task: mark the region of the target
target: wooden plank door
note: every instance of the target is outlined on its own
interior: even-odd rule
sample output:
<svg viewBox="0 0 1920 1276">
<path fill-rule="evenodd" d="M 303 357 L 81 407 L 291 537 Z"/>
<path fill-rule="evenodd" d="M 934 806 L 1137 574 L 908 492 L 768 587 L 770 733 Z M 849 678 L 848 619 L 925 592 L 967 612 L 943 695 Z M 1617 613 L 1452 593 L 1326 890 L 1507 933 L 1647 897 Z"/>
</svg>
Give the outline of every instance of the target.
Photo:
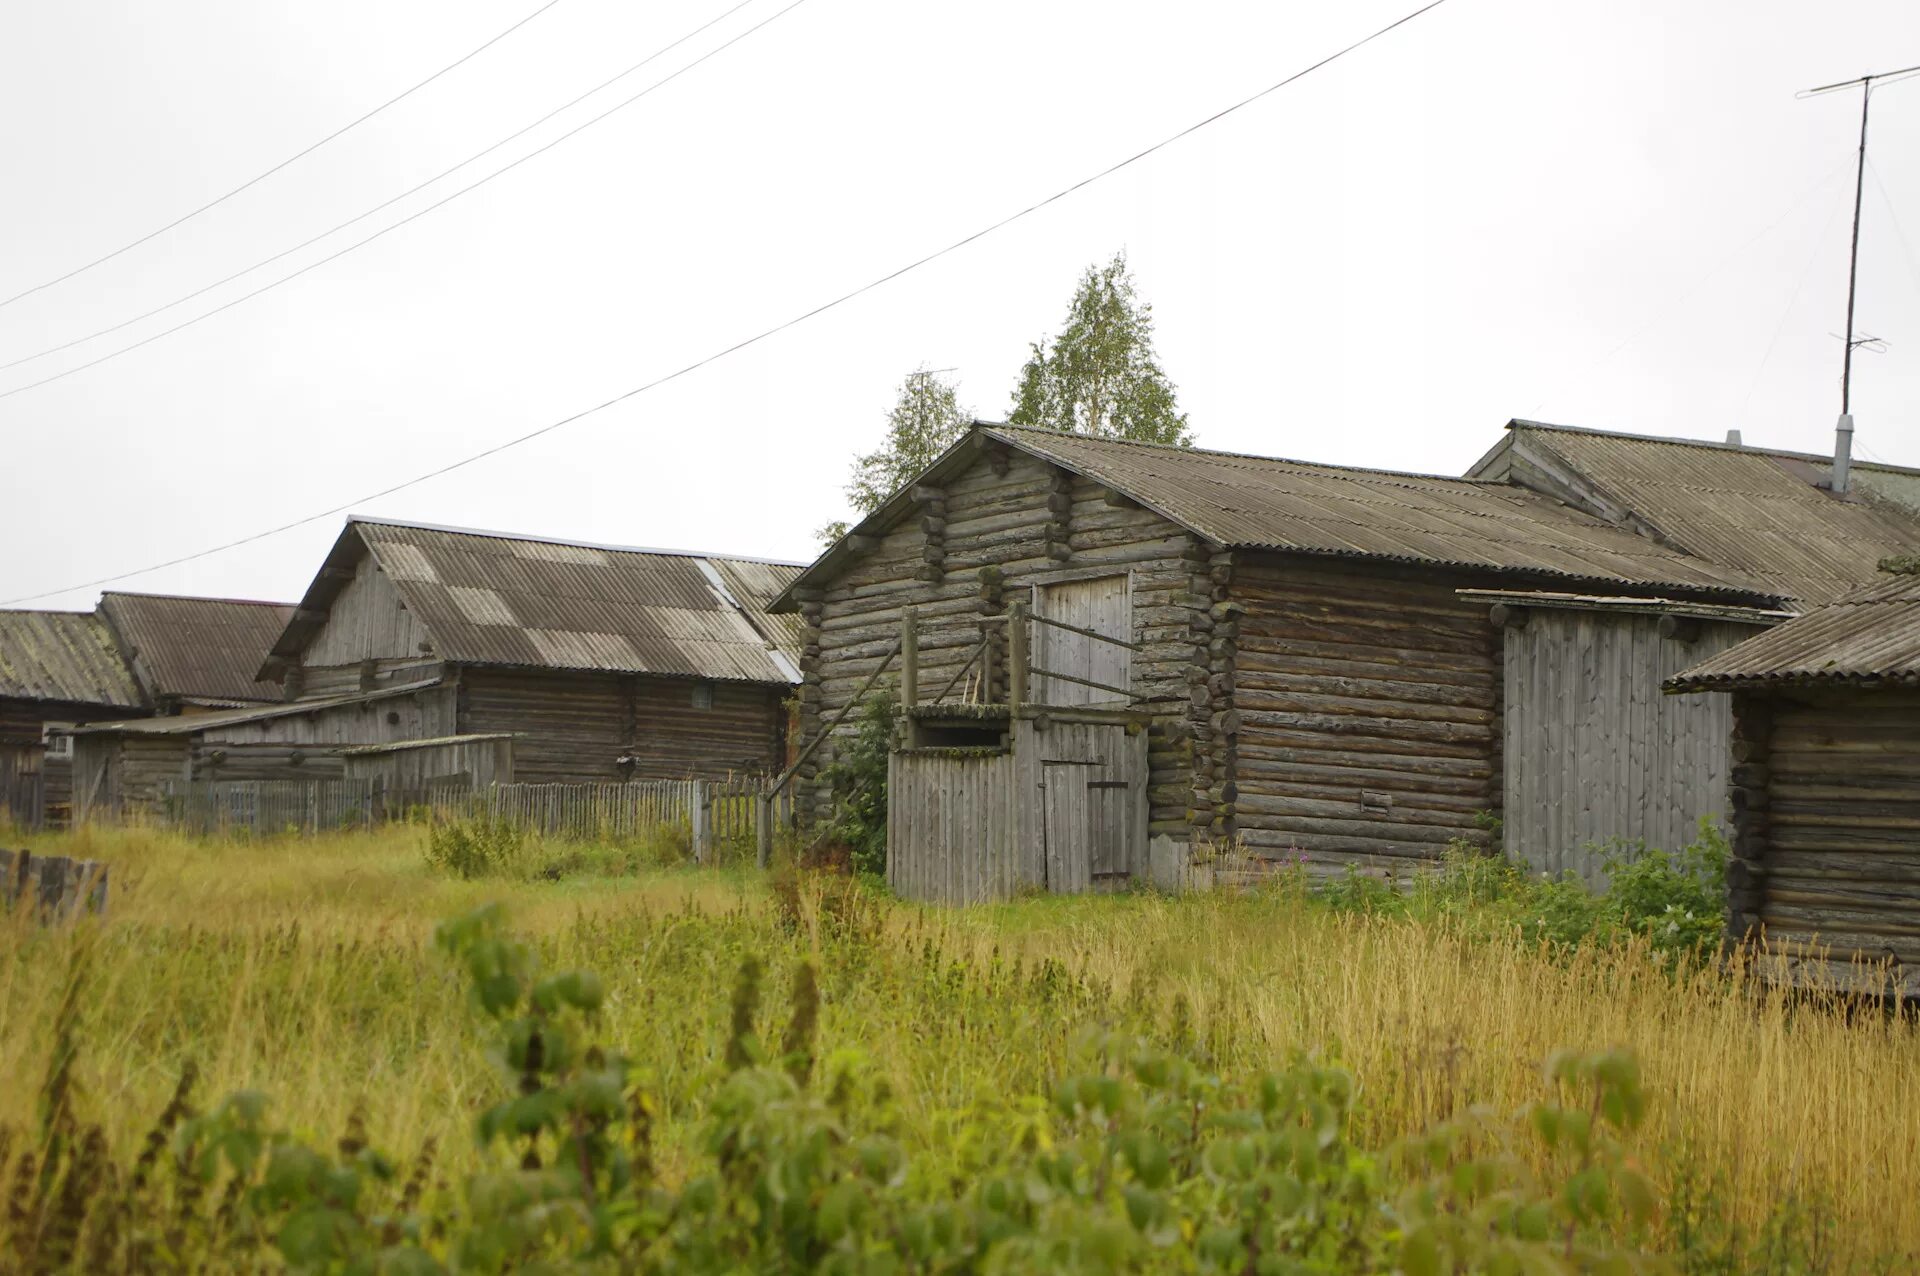
<svg viewBox="0 0 1920 1276">
<path fill-rule="evenodd" d="M 1130 578 L 1123 574 L 1035 587 L 1034 614 L 1128 642 L 1132 637 Z M 1131 689 L 1131 650 L 1046 624 L 1032 625 L 1031 659 L 1034 666 L 1113 687 Z M 1030 690 L 1037 703 L 1060 705 L 1126 704 L 1127 696 L 1059 679 L 1035 676 Z"/>
<path fill-rule="evenodd" d="M 1094 723 L 1056 724 L 1035 739 L 1041 749 L 1042 827 L 1048 890 L 1071 893 L 1123 887 L 1132 877 L 1138 808 L 1144 795 L 1144 769 L 1128 766 L 1131 741 L 1120 726 Z"/>
</svg>

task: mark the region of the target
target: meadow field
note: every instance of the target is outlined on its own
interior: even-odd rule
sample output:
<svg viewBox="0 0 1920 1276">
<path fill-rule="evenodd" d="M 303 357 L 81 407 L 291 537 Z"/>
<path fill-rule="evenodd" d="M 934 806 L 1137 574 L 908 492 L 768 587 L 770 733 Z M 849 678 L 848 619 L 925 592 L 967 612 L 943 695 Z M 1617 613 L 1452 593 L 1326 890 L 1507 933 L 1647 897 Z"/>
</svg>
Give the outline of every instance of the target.
<svg viewBox="0 0 1920 1276">
<path fill-rule="evenodd" d="M 558 873 L 460 879 L 428 866 L 424 830 L 395 826 L 375 833 L 223 843 L 136 829 L 11 838 L 33 850 L 112 862 L 112 903 L 104 922 L 45 927 L 20 914 L 0 922 L 0 1180 L 8 1201 L 0 1265 L 20 1271 L 287 1265 L 314 1270 L 516 1270 L 530 1253 L 600 1254 L 600 1270 L 1413 1270 L 1909 1271 L 1920 1265 L 1920 1040 L 1911 1014 L 1768 990 L 1739 972 L 1673 958 L 1634 938 L 1557 947 L 1456 891 L 1435 890 L 1418 909 L 1316 899 L 1294 885 L 1186 896 L 1043 897 L 963 911 L 921 910 L 831 874 L 653 867 L 588 855 Z M 489 1175 L 568 1162 L 620 1158 L 619 1181 L 655 1193 L 622 1226 L 654 1246 L 645 1262 L 555 1234 L 464 1246 L 460 1232 Z M 243 1196 L 232 1170 L 257 1146 L 313 1146 L 328 1166 L 372 1165 L 370 1146 L 393 1159 L 386 1220 L 361 1237 L 349 1217 L 372 1208 L 316 1169 L 274 1198 Z M 1320 1195 L 1262 1242 L 1245 1211 L 1275 1208 L 1271 1184 L 1241 1200 L 1221 1142 L 1254 1129 L 1314 1136 L 1262 1165 Z M 303 1191 L 326 1200 L 327 1235 L 295 1245 L 265 1228 L 246 1262 L 216 1236 L 252 1208 L 285 1221 Z M 598 975 L 534 989 L 489 1019 L 468 986 L 541 968 Z M 1505 1266 L 1476 1249 L 1475 1231 L 1541 1241 Z M 978 1186 L 1021 1166 L 1021 1200 L 1005 1205 Z M 543 1145 L 531 1103 L 571 1095 Z M 613 1064 L 587 1042 L 625 1056 L 600 1109 L 592 1079 Z M 1134 1119 L 1174 1151 L 1167 1171 L 1131 1128 Z M 749 1249 L 721 1250 L 729 1228 L 765 1232 Z M 467 936 L 435 944 L 439 924 L 464 915 Z M 938 1215 L 889 1213 L 892 1193 Z M 525 1023 L 548 1035 L 527 1059 Z"/>
</svg>

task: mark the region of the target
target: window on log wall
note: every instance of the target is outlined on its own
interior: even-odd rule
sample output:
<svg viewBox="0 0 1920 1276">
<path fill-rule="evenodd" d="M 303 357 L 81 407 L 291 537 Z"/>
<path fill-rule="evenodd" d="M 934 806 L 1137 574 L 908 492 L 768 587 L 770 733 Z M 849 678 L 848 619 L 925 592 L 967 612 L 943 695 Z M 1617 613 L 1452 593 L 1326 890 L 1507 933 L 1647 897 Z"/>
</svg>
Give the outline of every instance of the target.
<svg viewBox="0 0 1920 1276">
<path fill-rule="evenodd" d="M 1126 574 L 1035 586 L 1034 615 L 1128 642 L 1132 639 L 1130 579 Z M 1031 662 L 1034 667 L 1114 688 L 1131 690 L 1131 650 L 1046 624 L 1034 624 L 1031 640 Z M 1129 698 L 1121 692 L 1035 674 L 1031 690 L 1037 702 L 1057 705 L 1126 704 Z"/>
</svg>

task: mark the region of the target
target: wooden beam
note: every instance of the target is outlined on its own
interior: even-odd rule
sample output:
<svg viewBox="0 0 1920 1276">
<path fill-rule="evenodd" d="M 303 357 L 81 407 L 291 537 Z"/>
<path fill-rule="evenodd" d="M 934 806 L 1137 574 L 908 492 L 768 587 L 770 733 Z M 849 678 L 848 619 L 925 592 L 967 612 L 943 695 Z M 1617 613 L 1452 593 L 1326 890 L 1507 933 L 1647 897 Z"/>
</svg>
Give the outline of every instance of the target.
<svg viewBox="0 0 1920 1276">
<path fill-rule="evenodd" d="M 1528 619 L 1528 612 L 1526 608 L 1506 603 L 1495 603 L 1489 610 L 1489 620 L 1493 626 L 1508 628 L 1524 628 Z"/>
</svg>

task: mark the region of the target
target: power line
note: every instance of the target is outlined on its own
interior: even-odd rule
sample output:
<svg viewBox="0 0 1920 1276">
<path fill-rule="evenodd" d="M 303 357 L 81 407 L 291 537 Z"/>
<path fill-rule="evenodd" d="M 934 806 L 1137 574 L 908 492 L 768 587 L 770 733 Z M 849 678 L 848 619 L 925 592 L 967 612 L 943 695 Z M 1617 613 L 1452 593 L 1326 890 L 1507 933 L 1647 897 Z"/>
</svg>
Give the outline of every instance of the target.
<svg viewBox="0 0 1920 1276">
<path fill-rule="evenodd" d="M 670 43 L 656 50 L 638 62 L 592 88 L 550 111 L 518 130 L 454 165 L 347 220 L 337 224 L 301 242 L 241 269 L 185 295 L 113 325 L 5 363 L 0 363 L 1 372 L 63 351 L 121 330 L 163 313 L 296 253 L 368 218 L 436 183 L 507 145 L 603 90 L 638 71 L 751 4 L 756 0 L 740 0 L 716 17 L 686 33 Z M 638 97 L 629 99 L 612 109 L 617 110 L 636 101 Z M 455 194 L 462 194 L 483 182 L 477 182 Z M 167 330 L 168 334 L 179 329 L 175 328 Z M 595 123 L 602 116 L 586 123 Z M 564 136 L 554 141 L 565 140 Z M 288 279 L 297 277 L 289 274 Z M 167 333 L 156 334 L 164 337 Z M 21 389 L 32 388 L 24 385 Z M 363 239 L 360 243 L 370 242 Z M 107 358 L 116 357 L 110 354 Z M 77 368 L 68 371 L 81 370 Z"/>
<path fill-rule="evenodd" d="M 622 392 L 599 403 L 468 456 L 348 502 L 213 547 L 126 572 L 0 602 L 0 606 L 10 606 L 108 584 L 204 558 L 328 518 L 439 477 L 534 440 L 676 380 L 806 322 L 976 242 L 1138 162 L 1220 120 L 1337 61 L 1447 2 L 1431 0 L 1425 5 L 1272 84 L 1131 155 L 1030 204 L 982 228 L 823 303 L 655 379 Z"/>
<path fill-rule="evenodd" d="M 109 361 L 185 329 L 261 295 L 367 245 L 515 169 L 687 73 L 804 4 L 808 0 L 792 0 L 786 6 L 628 98 L 491 173 L 451 193 L 368 236 L 255 289 L 200 314 L 106 354 L 34 381 L 0 392 L 0 400 L 55 382 Z"/>
<path fill-rule="evenodd" d="M 438 71 L 236 187 L 166 224 L 102 256 L 0 301 L 1 308 L 77 276 L 146 243 L 225 202 L 338 138 L 457 68 L 554 7 L 561 0 L 548 0 L 545 4 Z"/>
</svg>

